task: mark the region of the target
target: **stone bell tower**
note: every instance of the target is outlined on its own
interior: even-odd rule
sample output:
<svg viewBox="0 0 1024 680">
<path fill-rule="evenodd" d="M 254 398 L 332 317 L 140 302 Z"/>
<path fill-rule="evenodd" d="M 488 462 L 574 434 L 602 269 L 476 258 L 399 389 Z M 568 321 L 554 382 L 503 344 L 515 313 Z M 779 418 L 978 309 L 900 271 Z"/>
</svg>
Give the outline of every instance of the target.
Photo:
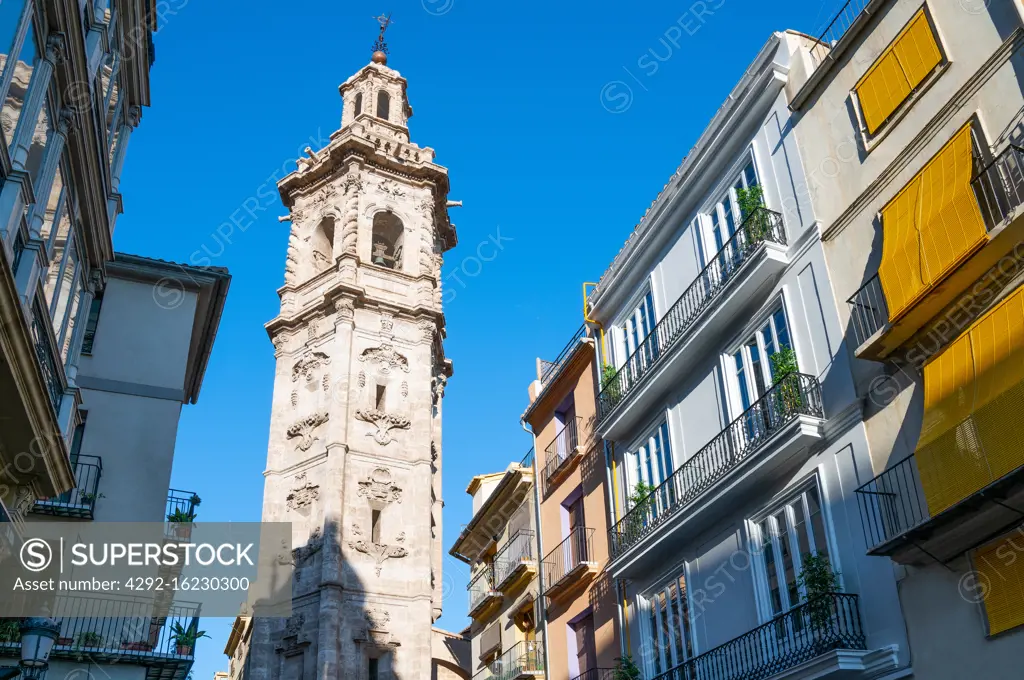
<svg viewBox="0 0 1024 680">
<path fill-rule="evenodd" d="M 387 56 L 379 50 L 370 62 L 339 87 L 343 103 L 342 124 L 325 147 L 299 160 L 297 169 L 278 184 L 291 225 L 280 314 L 266 325 L 277 356 L 262 519 L 292 524 L 295 574 L 292 617 L 255 621 L 249 664 L 253 680 L 386 679 L 422 680 L 431 677 L 432 623 L 442 614 L 441 403 L 452 366 L 444 354 L 445 323 L 441 303 L 441 256 L 456 244 L 456 232 L 448 217 L 447 169 L 434 163 L 434 150 L 411 143 L 407 123 L 412 114 L 403 77 L 387 65 Z"/>
</svg>

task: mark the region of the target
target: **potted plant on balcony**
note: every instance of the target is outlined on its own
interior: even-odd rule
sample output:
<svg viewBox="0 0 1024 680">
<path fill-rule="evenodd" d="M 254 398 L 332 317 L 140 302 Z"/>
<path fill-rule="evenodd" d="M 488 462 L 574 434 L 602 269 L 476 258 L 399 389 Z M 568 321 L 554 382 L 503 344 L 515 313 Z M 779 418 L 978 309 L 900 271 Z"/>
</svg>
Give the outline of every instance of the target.
<svg viewBox="0 0 1024 680">
<path fill-rule="evenodd" d="M 783 346 L 779 351 L 771 355 L 770 359 L 774 381 L 778 389 L 778 400 L 781 407 L 782 415 L 787 416 L 791 415 L 803 406 L 803 396 L 800 389 L 798 374 L 799 370 L 795 353 L 791 347 Z"/>
<path fill-rule="evenodd" d="M 743 231 L 749 245 L 756 245 L 765 239 L 769 234 L 771 227 L 769 215 L 764 209 L 763 189 L 758 184 L 747 188 L 737 188 L 737 200 L 743 220 Z"/>
<path fill-rule="evenodd" d="M 618 404 L 621 394 L 621 387 L 616 379 L 618 372 L 616 368 L 610 364 L 604 364 L 601 371 L 601 391 L 607 401 L 608 407 L 613 407 Z"/>
<path fill-rule="evenodd" d="M 656 487 L 641 481 L 636 484 L 632 493 L 626 498 L 630 509 L 627 515 L 624 530 L 627 540 L 633 541 L 653 519 L 652 507 L 654 502 L 653 494 Z"/>
<path fill-rule="evenodd" d="M 196 640 L 205 637 L 209 637 L 205 631 L 198 630 L 198 623 L 193 623 L 186 628 L 176 621 L 171 628 L 172 638 L 176 646 L 176 654 L 184 656 L 192 656 Z"/>
<path fill-rule="evenodd" d="M 826 553 L 819 551 L 807 553 L 802 556 L 802 567 L 798 577 L 798 585 L 804 590 L 806 598 L 806 616 L 809 621 L 813 631 L 824 632 L 831 623 L 837 612 L 837 604 L 833 594 L 840 592 L 839 573 L 833 569 Z M 821 636 L 830 639 L 835 637 L 833 634 Z"/>
<path fill-rule="evenodd" d="M 123 640 L 120 646 L 122 650 L 129 651 L 151 652 L 154 647 L 153 643 L 143 640 L 132 641 L 128 640 Z"/>
<path fill-rule="evenodd" d="M 19 643 L 21 632 L 20 634 L 19 620 L 16 618 L 5 618 L 0 620 L 0 643 Z"/>
<path fill-rule="evenodd" d="M 103 493 L 98 493 L 87 492 L 80 494 L 79 499 L 82 504 L 86 505 L 93 506 L 96 500 L 101 499 L 106 497 Z"/>
<path fill-rule="evenodd" d="M 167 515 L 167 520 L 171 525 L 171 532 L 175 537 L 187 539 L 191 531 L 191 524 L 195 521 L 196 515 L 194 508 L 188 511 L 178 508 Z"/>
<path fill-rule="evenodd" d="M 79 634 L 75 640 L 75 645 L 76 649 L 87 648 L 97 648 L 102 647 L 104 640 L 103 636 L 95 632 L 87 631 Z"/>
<path fill-rule="evenodd" d="M 612 675 L 612 680 L 641 680 L 641 671 L 629 655 L 615 658 L 616 665 Z"/>
</svg>

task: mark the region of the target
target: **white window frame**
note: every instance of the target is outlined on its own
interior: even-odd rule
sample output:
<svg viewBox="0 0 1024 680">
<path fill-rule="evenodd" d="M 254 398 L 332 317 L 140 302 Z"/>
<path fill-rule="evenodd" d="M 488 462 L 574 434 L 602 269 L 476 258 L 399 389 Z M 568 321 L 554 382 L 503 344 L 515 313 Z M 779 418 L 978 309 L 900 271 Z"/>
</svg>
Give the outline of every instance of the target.
<svg viewBox="0 0 1024 680">
<path fill-rule="evenodd" d="M 628 500 L 639 481 L 651 484 L 647 479 L 637 479 L 637 469 L 643 467 L 642 461 L 638 461 L 641 447 L 651 447 L 651 442 L 661 434 L 667 442 L 669 470 L 665 471 L 664 478 L 653 486 L 657 487 L 672 476 L 679 467 L 676 463 L 673 442 L 671 420 L 667 411 L 656 423 L 645 429 L 644 434 L 638 437 L 624 450 L 623 461 L 623 478 L 625 483 L 623 507 L 627 508 L 626 512 L 630 511 Z M 658 467 L 662 468 L 665 462 L 664 453 L 664 441 L 658 451 L 657 457 Z M 653 474 L 653 460 L 651 468 Z"/>
<path fill-rule="evenodd" d="M 759 166 L 751 143 L 725 175 L 726 179 L 714 190 L 697 217 L 699 228 L 702 262 L 702 268 L 707 266 L 720 250 L 715 241 L 714 227 L 716 215 L 721 226 L 725 224 L 726 216 L 721 204 L 728 198 L 731 203 L 734 223 L 733 235 L 742 222 L 735 186 L 740 182 L 744 187 L 748 186 L 745 171 L 748 166 L 753 166 L 755 179 L 759 186 L 764 187 L 764 175 Z M 731 235 L 722 241 L 728 242 Z"/>
<path fill-rule="evenodd" d="M 627 361 L 633 352 L 629 350 L 627 323 L 635 320 L 641 306 L 647 301 L 650 306 L 649 312 L 651 327 L 648 331 L 648 335 L 652 332 L 659 320 L 658 311 L 652 287 L 649 276 L 648 279 L 638 292 L 632 296 L 617 320 L 611 325 L 612 337 L 609 345 L 611 352 L 612 365 L 619 370 Z"/>
<path fill-rule="evenodd" d="M 637 611 L 640 615 L 642 648 L 652 650 L 656 639 L 659 653 L 660 670 L 655 666 L 652 653 L 639 655 L 643 662 L 645 677 L 653 677 L 659 673 L 663 673 L 699 655 L 695 633 L 696 620 L 691 593 L 690 565 L 685 561 L 680 567 L 670 571 L 672 576 L 660 579 L 657 585 L 636 596 Z M 652 614 L 656 621 L 655 625 L 660 624 L 662 613 L 660 607 L 655 608 L 656 598 L 663 593 L 668 600 L 670 587 L 675 584 L 678 592 L 678 582 L 682 577 L 686 590 L 682 599 L 677 595 L 675 603 L 666 603 L 666 611 L 669 615 L 669 630 L 673 631 L 672 638 L 664 641 L 660 636 L 662 628 L 652 629 Z M 691 656 L 686 656 L 686 642 L 682 637 L 688 633 Z M 682 659 L 676 645 L 676 634 L 682 642 Z M 681 626 L 679 620 L 685 615 L 687 619 L 686 627 Z M 686 611 L 682 611 L 684 597 Z"/>
<path fill-rule="evenodd" d="M 839 588 L 844 591 L 842 573 L 828 496 L 821 476 L 816 469 L 809 476 L 777 496 L 763 509 L 745 522 L 748 551 L 753 557 L 751 571 L 759 620 L 761 624 L 767 623 L 777 616 L 772 605 L 765 559 L 762 548 L 760 523 L 786 508 L 788 520 L 793 516 L 788 511 L 795 500 L 813 489 L 817 491 L 821 512 L 823 531 L 826 544 L 824 548 L 833 569 L 839 573 Z M 794 574 L 798 577 L 801 566 L 802 556 L 798 550 L 792 550 L 793 544 L 798 542 L 795 536 L 788 532 L 794 563 Z M 822 547 L 817 545 L 810 524 L 806 524 L 808 531 L 808 551 L 821 551 Z M 785 595 L 784 570 L 779 566 L 776 571 L 781 591 Z M 800 602 L 783 607 L 783 613 L 789 611 Z M 773 546 L 778 546 L 778 536 L 773 534 Z M 805 517 L 805 523 L 811 519 L 808 513 Z M 805 595 L 801 590 L 801 599 Z"/>
<path fill-rule="evenodd" d="M 779 347 L 778 331 L 774 317 L 777 311 L 782 310 L 789 339 L 789 345 L 799 358 L 794 331 L 793 318 L 789 311 L 786 295 L 780 294 L 757 315 L 757 321 L 745 328 L 740 340 L 731 344 L 729 350 L 722 355 L 721 366 L 726 376 L 727 392 L 727 406 L 730 422 L 740 416 L 750 406 L 744 406 L 738 370 L 734 357 L 738 352 L 742 352 L 744 371 L 749 382 L 749 376 L 753 369 L 751 358 L 746 348 L 750 340 L 755 340 L 762 359 L 763 378 L 766 386 L 766 392 L 773 384 L 770 372 L 770 357 L 766 352 L 761 332 L 767 324 L 770 328 L 774 344 Z M 748 381 L 748 391 L 752 398 L 751 404 L 755 403 L 762 395 L 753 396 L 755 392 Z"/>
</svg>

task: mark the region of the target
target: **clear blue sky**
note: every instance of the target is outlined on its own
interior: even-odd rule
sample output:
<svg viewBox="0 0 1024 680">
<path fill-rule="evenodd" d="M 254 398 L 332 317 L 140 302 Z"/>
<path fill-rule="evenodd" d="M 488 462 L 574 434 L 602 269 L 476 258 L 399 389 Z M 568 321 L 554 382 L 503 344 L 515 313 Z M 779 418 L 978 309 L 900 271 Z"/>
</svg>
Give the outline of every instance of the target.
<svg viewBox="0 0 1024 680">
<path fill-rule="evenodd" d="M 285 210 L 263 185 L 291 171 L 300 148 L 322 146 L 338 125 L 342 108 L 336 87 L 368 61 L 376 30 L 373 15 L 393 10 L 390 65 L 406 76 L 415 116 L 410 123 L 412 140 L 437 150 L 437 161 L 450 169 L 452 199 L 465 201 L 465 208 L 452 211 L 461 242 L 446 260 L 448 338 L 445 350 L 456 366 L 444 404 L 444 542 L 447 549 L 471 514 L 465 487 L 472 475 L 502 469 L 532 445 L 518 423 L 538 356 L 553 358 L 581 322 L 581 282 L 596 280 L 773 30 L 791 28 L 817 34 L 842 0 L 719 0 L 639 3 L 571 0 L 500 3 L 463 0 L 295 0 L 286 3 L 263 0 L 170 0 L 155 41 L 157 59 L 152 71 L 152 101 L 131 141 L 122 187 L 125 207 L 114 238 L 117 250 L 183 262 L 204 256 L 234 274 L 227 306 L 198 404 L 183 409 L 172 485 L 201 494 L 201 521 L 258 521 L 260 515 L 274 365 L 273 350 L 262 325 L 278 313 L 277 288 L 282 285 L 288 225 L 276 221 Z M 445 562 L 446 613 L 438 625 L 457 631 L 465 625 L 467 568 L 449 557 Z M 203 619 L 213 639 L 200 642 L 194 678 L 208 680 L 228 663 L 222 652 L 231 622 L 226 619 Z M 477 244 L 500 233 L 504 247 L 492 261 L 475 260 Z M 235 213 L 246 227 L 224 237 L 216 232 Z M 242 207 L 267 207 L 251 222 Z"/>
</svg>

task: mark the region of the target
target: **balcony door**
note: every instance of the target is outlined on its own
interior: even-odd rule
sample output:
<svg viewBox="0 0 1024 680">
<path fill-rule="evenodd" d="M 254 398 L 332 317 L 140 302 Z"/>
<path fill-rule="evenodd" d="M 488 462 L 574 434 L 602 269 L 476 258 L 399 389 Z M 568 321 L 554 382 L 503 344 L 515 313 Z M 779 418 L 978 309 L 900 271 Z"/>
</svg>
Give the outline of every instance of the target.
<svg viewBox="0 0 1024 680">
<path fill-rule="evenodd" d="M 597 668 L 597 661 L 593 614 L 588 614 L 572 626 L 575 637 L 576 646 L 577 676 L 581 676 L 590 670 Z"/>
<path fill-rule="evenodd" d="M 620 326 L 622 334 L 622 345 L 624 352 L 623 364 L 627 364 L 628 374 L 635 379 L 657 358 L 659 352 L 657 337 L 651 335 L 656 325 L 655 313 L 652 294 L 649 290 L 625 318 Z M 621 389 L 627 385 L 620 385 Z"/>
<path fill-rule="evenodd" d="M 821 553 L 828 557 L 829 553 L 820 494 L 816 485 L 812 485 L 797 494 L 756 522 L 754 530 L 760 549 L 760 579 L 766 613 L 770 619 L 786 614 L 804 602 L 806 594 L 798 583 L 805 556 Z M 803 638 L 807 633 L 807 624 L 799 615 L 781 618 L 775 630 L 781 646 Z"/>
<path fill-rule="evenodd" d="M 681 574 L 658 589 L 647 599 L 647 628 L 644 632 L 648 649 L 649 677 L 661 674 L 686 662 L 694 656 L 693 639 L 685 576 Z M 678 674 L 678 678 L 697 678 L 693 668 L 689 668 Z"/>
<path fill-rule="evenodd" d="M 784 309 L 781 302 L 760 328 L 734 352 L 732 358 L 735 374 L 735 403 L 739 408 L 733 417 L 745 417 L 744 429 L 748 438 L 756 439 L 772 429 L 780 415 L 771 408 L 771 404 L 761 406 L 754 412 L 747 412 L 771 388 L 775 381 L 772 357 L 783 348 L 792 349 L 792 342 Z"/>
<path fill-rule="evenodd" d="M 751 158 L 732 184 L 710 207 L 707 212 L 708 235 L 707 244 L 709 251 L 706 264 L 712 263 L 720 252 L 721 257 L 708 273 L 710 277 L 709 285 L 718 285 L 727 278 L 729 273 L 740 264 L 742 256 L 741 243 L 730 242 L 743 220 L 744 216 L 741 209 L 739 199 L 742 191 L 759 185 L 753 160 Z"/>
</svg>

